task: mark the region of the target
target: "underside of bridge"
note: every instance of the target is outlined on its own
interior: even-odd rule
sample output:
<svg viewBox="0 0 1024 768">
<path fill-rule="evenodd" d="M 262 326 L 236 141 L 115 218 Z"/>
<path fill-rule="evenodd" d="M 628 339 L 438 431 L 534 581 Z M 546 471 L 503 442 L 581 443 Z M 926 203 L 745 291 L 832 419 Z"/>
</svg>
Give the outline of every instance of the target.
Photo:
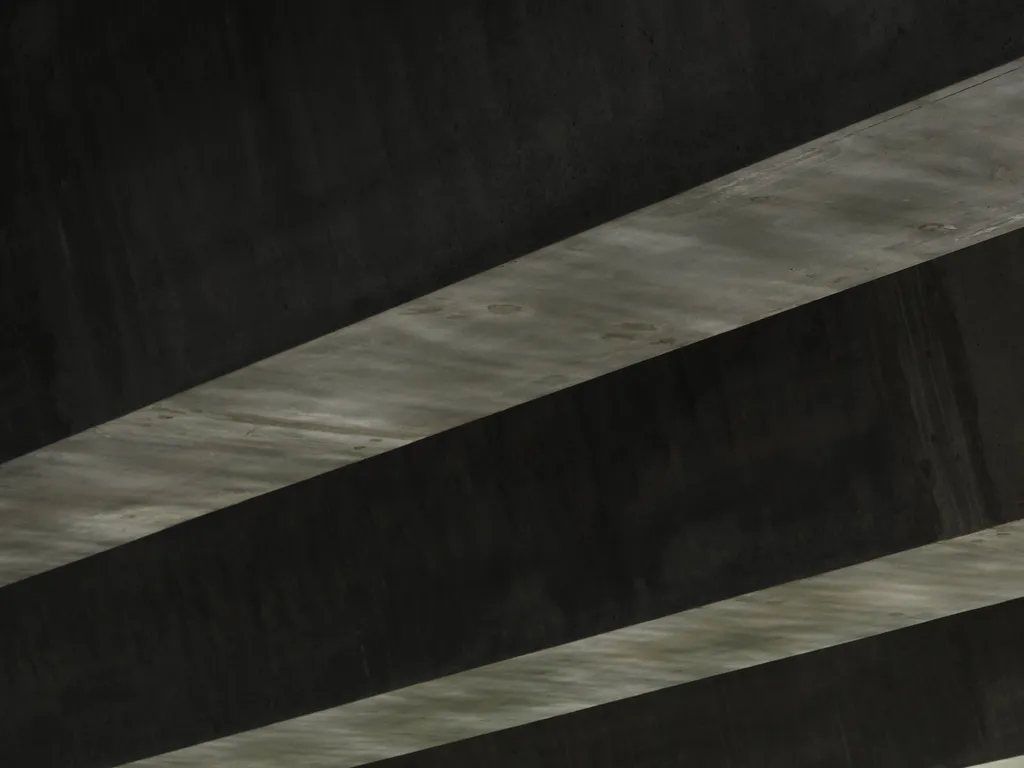
<svg viewBox="0 0 1024 768">
<path fill-rule="evenodd" d="M 183 3 L 170 0 L 13 0 L 0 10 L 0 765 L 21 768 L 562 767 L 921 768 L 1024 765 L 1024 7 L 1020 0 L 333 0 Z"/>
</svg>

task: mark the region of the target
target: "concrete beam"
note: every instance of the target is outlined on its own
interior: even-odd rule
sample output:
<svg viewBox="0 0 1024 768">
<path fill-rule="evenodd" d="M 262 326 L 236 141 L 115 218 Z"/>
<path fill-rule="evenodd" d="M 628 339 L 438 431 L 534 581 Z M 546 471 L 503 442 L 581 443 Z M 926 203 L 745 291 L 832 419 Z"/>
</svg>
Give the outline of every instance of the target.
<svg viewBox="0 0 1024 768">
<path fill-rule="evenodd" d="M 0 583 L 14 581 L 386 450 L 391 449 L 841 290 L 984 240 L 1024 224 L 1020 179 L 1024 177 L 1024 144 L 1018 139 L 1024 114 L 1024 69 L 1017 63 L 897 109 L 880 117 L 510 263 L 0 466 Z"/>
<path fill-rule="evenodd" d="M 295 765 L 328 765 L 334 768 L 352 768 L 504 730 L 912 626 L 1024 596 L 1024 523 L 1017 522 L 760 591 L 431 681 L 135 763 L 132 768 L 288 768 Z"/>
<path fill-rule="evenodd" d="M 0 260 L 1 383 L 0 460 L 49 444 L 729 172 L 1024 55 L 1024 9 L 1014 0 L 905 0 L 792 0 L 784 11 L 755 0 L 608 0 L 556 6 L 534 0 L 360 3 L 215 0 L 188 9 L 173 0 L 126 3 L 119 0 L 13 0 L 0 9 L 6 39 L 0 77 L 2 170 L 6 190 Z"/>
<path fill-rule="evenodd" d="M 1024 411 L 1016 383 L 1024 379 L 1024 356 L 1016 353 L 1024 324 L 1022 230 L 971 248 L 247 502 L 0 590 L 0 615 L 10 630 L 0 635 L 0 740 L 31 765 L 105 766 L 195 744 L 902 550 L 1021 518 Z"/>
<path fill-rule="evenodd" d="M 857 768 L 961 768 L 1024 754 L 1024 603 L 1017 600 L 874 637 L 719 676 L 379 763 L 378 768 L 456 768 L 486 765 L 496 768 L 529 765 L 540 768 L 578 765 L 599 768 L 628 765 L 640 768 L 718 764 L 732 768 L 816 768 L 824 765 Z"/>
</svg>

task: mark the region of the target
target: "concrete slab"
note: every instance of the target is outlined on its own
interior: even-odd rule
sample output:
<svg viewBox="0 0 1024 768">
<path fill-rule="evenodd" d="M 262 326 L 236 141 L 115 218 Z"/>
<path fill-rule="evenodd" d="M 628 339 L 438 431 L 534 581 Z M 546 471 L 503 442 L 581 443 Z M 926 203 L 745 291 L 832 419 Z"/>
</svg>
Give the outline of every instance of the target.
<svg viewBox="0 0 1024 768">
<path fill-rule="evenodd" d="M 167 528 L 177 523 L 398 447 L 524 402 L 1024 226 L 1020 189 L 1024 171 L 1024 71 L 1018 62 L 557 244 L 0 466 L 0 583 L 9 583 Z"/>
</svg>

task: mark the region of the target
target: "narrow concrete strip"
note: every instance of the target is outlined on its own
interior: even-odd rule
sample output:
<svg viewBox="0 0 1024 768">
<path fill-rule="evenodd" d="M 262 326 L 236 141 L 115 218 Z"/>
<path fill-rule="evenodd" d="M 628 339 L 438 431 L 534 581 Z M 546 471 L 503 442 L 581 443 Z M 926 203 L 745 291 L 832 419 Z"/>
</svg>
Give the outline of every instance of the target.
<svg viewBox="0 0 1024 768">
<path fill-rule="evenodd" d="M 1024 755 L 1024 600 L 1016 599 L 852 642 L 712 677 L 376 763 L 379 768 L 562 768 L 569 765 L 593 768 L 665 768 L 669 766 L 724 766 L 735 768 L 966 768 Z"/>
<path fill-rule="evenodd" d="M 1024 522 L 1017 522 L 864 563 L 436 680 L 133 764 L 145 768 L 283 768 L 294 765 L 348 768 L 558 716 L 677 685 L 885 633 L 1024 596 Z"/>
<path fill-rule="evenodd" d="M 171 525 L 405 444 L 1022 226 L 1024 73 L 1020 61 L 523 258 L 0 466 L 0 584 L 12 582 L 161 530 Z"/>
</svg>

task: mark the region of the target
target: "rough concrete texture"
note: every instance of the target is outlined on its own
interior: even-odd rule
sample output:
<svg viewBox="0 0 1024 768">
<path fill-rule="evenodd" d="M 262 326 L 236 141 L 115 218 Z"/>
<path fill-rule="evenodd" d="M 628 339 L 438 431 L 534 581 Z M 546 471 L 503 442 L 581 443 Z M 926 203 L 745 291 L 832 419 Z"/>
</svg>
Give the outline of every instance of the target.
<svg viewBox="0 0 1024 768">
<path fill-rule="evenodd" d="M 456 768 L 485 766 L 500 768 L 584 766 L 588 768 L 722 766 L 737 768 L 961 768 L 1024 753 L 1024 601 L 1017 600 L 871 638 L 703 680 L 517 728 L 377 763 L 380 768 Z"/>
<path fill-rule="evenodd" d="M 0 78 L 0 172 L 11 204 L 0 206 L 0 459 L 11 458 L 191 387 L 759 160 L 1024 55 L 1024 5 L 1017 0 L 526 0 L 388 0 L 374 3 L 219 0 L 187 5 L 173 0 L 15 0 L 0 8 L 5 43 Z"/>
<path fill-rule="evenodd" d="M 0 466 L 0 585 L 52 568 L 243 500 L 414 441 L 718 333 L 989 238 L 1024 224 L 1021 182 L 1024 177 L 1024 70 L 1016 62 L 813 143 L 456 284 Z"/>
<path fill-rule="evenodd" d="M 864 638 L 1024 596 L 1024 523 L 1016 522 L 720 602 L 362 700 L 350 704 L 134 763 L 134 768 L 288 768 L 349 768 L 510 728 L 709 677 Z"/>
<path fill-rule="evenodd" d="M 164 752 L 972 531 L 1021 518 L 1024 405 L 1012 383 L 1022 380 L 1022 230 L 1002 237 L 227 509 L 0 590 L 0 738 L 24 766 L 103 766 Z"/>
</svg>

